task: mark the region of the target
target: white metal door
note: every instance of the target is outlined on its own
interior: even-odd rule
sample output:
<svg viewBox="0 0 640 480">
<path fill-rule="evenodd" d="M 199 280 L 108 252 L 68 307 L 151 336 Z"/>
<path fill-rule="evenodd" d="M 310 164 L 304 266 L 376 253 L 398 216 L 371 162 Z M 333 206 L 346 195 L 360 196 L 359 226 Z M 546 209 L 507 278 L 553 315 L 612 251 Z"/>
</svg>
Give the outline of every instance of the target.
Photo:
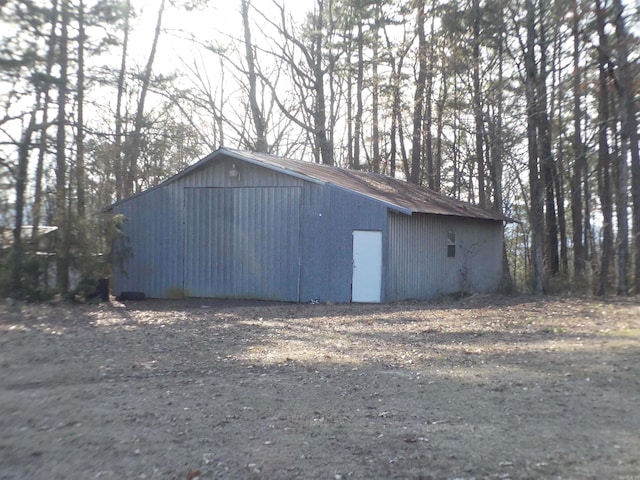
<svg viewBox="0 0 640 480">
<path fill-rule="evenodd" d="M 379 303 L 381 300 L 382 255 L 382 232 L 378 231 L 369 231 L 353 230 L 353 264 L 352 287 L 352 302 Z"/>
</svg>

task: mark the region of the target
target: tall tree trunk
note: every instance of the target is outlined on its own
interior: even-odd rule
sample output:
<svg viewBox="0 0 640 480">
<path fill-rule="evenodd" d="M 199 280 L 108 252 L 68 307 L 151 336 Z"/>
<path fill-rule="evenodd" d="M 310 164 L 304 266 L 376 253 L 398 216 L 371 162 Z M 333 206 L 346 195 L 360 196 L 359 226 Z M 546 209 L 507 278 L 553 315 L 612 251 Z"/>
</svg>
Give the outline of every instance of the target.
<svg viewBox="0 0 640 480">
<path fill-rule="evenodd" d="M 640 155 L 638 131 L 637 109 L 633 79 L 632 66 L 629 61 L 629 49 L 633 39 L 628 35 L 624 21 L 624 9 L 621 0 L 613 0 L 613 4 L 617 52 L 619 67 L 618 85 L 619 101 L 621 112 L 622 129 L 623 139 L 629 142 L 629 151 L 631 158 L 631 166 L 632 180 L 631 185 L 632 207 L 632 228 L 633 248 L 635 260 L 634 269 L 634 290 L 636 294 L 640 293 Z M 627 162 L 625 157 L 619 161 Z"/>
<path fill-rule="evenodd" d="M 40 133 L 40 142 L 38 150 L 38 156 L 35 173 L 34 184 L 34 199 L 32 209 L 32 239 L 37 238 L 41 219 L 43 192 L 44 162 L 47 149 L 48 138 L 47 134 L 48 128 L 48 110 L 51 100 L 48 85 L 44 95 L 44 99 L 42 111 L 42 125 Z"/>
<path fill-rule="evenodd" d="M 500 32 L 498 40 L 498 77 L 497 81 L 498 89 L 496 98 L 497 108 L 495 119 L 490 123 L 494 125 L 490 151 L 491 157 L 491 174 L 493 190 L 494 194 L 493 203 L 494 210 L 500 214 L 504 214 L 503 189 L 502 177 L 503 173 L 504 149 L 504 132 L 503 128 L 504 100 L 503 90 L 504 80 L 504 23 L 500 20 Z M 506 241 L 503 228 L 503 242 L 502 271 L 501 290 L 505 292 L 511 292 L 514 288 L 514 283 L 509 264 Z"/>
<path fill-rule="evenodd" d="M 347 136 L 347 164 L 350 169 L 355 169 L 355 164 L 354 133 L 353 135 L 354 121 L 352 100 L 353 96 L 352 67 L 349 63 L 347 67 L 346 78 L 347 85 L 346 100 L 346 114 Z M 347 58 L 351 58 L 351 36 L 350 32 L 345 32 L 345 38 L 347 38 Z"/>
<path fill-rule="evenodd" d="M 13 233 L 13 245 L 11 271 L 11 293 L 18 297 L 22 297 L 22 280 L 23 248 L 22 233 L 24 214 L 25 198 L 25 194 L 27 183 L 29 160 L 32 137 L 36 127 L 36 117 L 39 109 L 40 97 L 39 92 L 37 95 L 36 103 L 30 115 L 28 124 L 22 135 L 19 146 L 18 157 L 18 166 L 15 181 L 15 221 Z"/>
<path fill-rule="evenodd" d="M 372 69 L 373 80 L 372 91 L 372 163 L 371 168 L 374 173 L 380 173 L 381 158 L 380 145 L 379 113 L 379 84 L 377 60 L 374 58 Z M 374 56 L 377 55 L 377 51 L 374 51 Z"/>
<path fill-rule="evenodd" d="M 359 170 L 361 166 L 360 152 L 362 131 L 363 102 L 364 68 L 364 40 L 362 20 L 359 18 L 357 29 L 358 34 L 356 39 L 357 53 L 356 84 L 356 111 L 354 121 L 354 149 L 353 168 Z"/>
<path fill-rule="evenodd" d="M 347 166 L 351 169 L 355 169 L 354 158 L 354 137 L 353 130 L 354 126 L 353 103 L 353 65 L 351 61 L 353 53 L 352 50 L 354 44 L 353 39 L 351 21 L 345 22 L 345 26 L 342 33 L 345 45 L 345 56 L 347 60 L 346 65 L 346 72 L 344 73 L 346 84 L 346 117 L 345 121 L 347 129 Z M 354 16 L 354 7 L 349 5 L 348 9 L 350 18 Z"/>
<path fill-rule="evenodd" d="M 406 54 L 406 50 L 397 54 L 393 53 L 392 45 L 386 30 L 384 30 L 386 44 L 389 55 L 391 69 L 390 84 L 390 89 L 392 93 L 391 121 L 390 136 L 390 176 L 395 178 L 397 165 L 397 139 L 400 138 L 400 146 L 404 144 L 403 139 L 403 135 L 401 113 L 401 81 L 404 58 Z M 409 170 L 406 159 L 406 155 L 402 155 L 406 179 L 409 177 Z"/>
<path fill-rule="evenodd" d="M 548 113 L 547 90 L 547 53 L 548 43 L 546 39 L 546 27 L 544 23 L 544 13 L 541 2 L 540 11 L 539 30 L 540 64 L 536 90 L 537 99 L 536 120 L 537 126 L 540 167 L 540 173 L 544 190 L 545 217 L 544 228 L 544 245 L 543 250 L 549 273 L 554 276 L 559 273 L 558 237 L 558 229 L 555 204 L 554 173 L 555 166 L 552 150 L 552 139 L 551 124 Z"/>
<path fill-rule="evenodd" d="M 130 144 L 127 150 L 128 156 L 126 163 L 128 170 L 127 180 L 124 193 L 127 197 L 135 192 L 135 185 L 138 178 L 138 162 L 140 154 L 142 132 L 144 119 L 144 110 L 149 87 L 159 39 L 162 27 L 162 21 L 165 9 L 166 0 L 161 0 L 160 6 L 158 11 L 156 24 L 151 49 L 143 75 L 141 89 L 136 111 L 133 128 L 131 135 Z"/>
<path fill-rule="evenodd" d="M 454 74 L 453 79 L 453 106 L 452 145 L 452 158 L 453 180 L 452 194 L 456 199 L 460 199 L 461 195 L 461 184 L 462 184 L 460 168 L 459 134 L 458 132 L 460 123 L 459 114 L 458 91 L 458 78 L 457 74 Z"/>
<path fill-rule="evenodd" d="M 535 26 L 535 7 L 532 0 L 526 0 L 526 28 L 527 32 L 526 49 L 524 53 L 524 58 L 526 73 L 525 85 L 526 89 L 529 181 L 530 193 L 530 207 L 529 218 L 531 229 L 531 252 L 533 273 L 532 286 L 534 293 L 543 293 L 543 285 L 544 271 L 543 273 L 542 234 L 544 226 L 543 217 L 543 194 L 538 167 L 538 157 L 537 132 L 535 116 L 538 109 L 536 92 L 538 80 L 535 58 L 536 33 Z"/>
<path fill-rule="evenodd" d="M 475 138 L 475 158 L 477 166 L 478 190 L 478 201 L 481 206 L 486 207 L 485 178 L 485 172 L 483 142 L 483 134 L 484 130 L 483 123 L 483 117 L 480 84 L 480 17 L 481 13 L 479 0 L 473 0 L 472 8 L 473 52 L 473 97 L 475 128 L 474 136 Z"/>
<path fill-rule="evenodd" d="M 496 100 L 496 110 L 494 114 L 494 118 L 489 121 L 489 131 L 490 173 L 494 196 L 493 200 L 494 210 L 503 214 L 503 193 L 502 184 L 504 145 L 503 117 L 504 113 L 504 97 L 503 93 L 504 75 L 504 61 L 503 57 L 504 53 L 504 36 L 501 31 L 500 35 L 498 49 L 498 72 Z"/>
<path fill-rule="evenodd" d="M 552 174 L 554 182 L 555 197 L 557 212 L 557 222 L 560 241 L 559 245 L 560 249 L 560 261 L 561 271 L 566 274 L 569 270 L 567 231 L 565 200 L 564 163 L 565 141 L 562 128 L 558 128 L 558 134 L 556 140 L 557 146 L 556 161 L 552 165 Z M 562 46 L 566 40 L 555 34 L 554 41 L 554 51 L 552 67 L 553 75 L 552 92 L 554 92 L 552 96 L 552 107 L 551 112 L 555 112 L 557 107 L 557 117 L 563 122 L 563 107 L 561 83 L 564 72 L 564 67 L 559 62 L 559 58 L 563 52 Z M 553 125 L 553 116 L 550 121 Z M 556 99 L 558 99 L 556 108 Z"/>
<path fill-rule="evenodd" d="M 627 212 L 629 175 L 627 160 L 629 150 L 631 150 L 633 169 L 634 161 L 638 162 L 639 151 L 638 153 L 637 121 L 635 117 L 635 100 L 631 84 L 632 80 L 628 58 L 628 41 L 623 15 L 624 11 L 620 0 L 613 0 L 613 15 L 616 28 L 615 36 L 616 40 L 616 56 L 619 70 L 617 85 L 621 127 L 620 151 L 616 163 L 616 190 L 617 239 L 616 243 L 617 257 L 617 276 L 616 289 L 618 295 L 625 295 L 629 293 L 628 276 L 629 249 L 628 240 L 629 229 Z M 633 215 L 635 215 L 635 200 L 633 206 Z M 632 199 L 634 194 L 634 188 L 632 184 Z M 635 144 L 630 140 L 635 136 Z M 636 254 L 636 265 L 638 265 L 637 252 Z"/>
<path fill-rule="evenodd" d="M 609 283 L 609 276 L 610 266 L 613 254 L 613 205 L 610 166 L 610 158 L 608 138 L 609 106 L 607 62 L 608 43 L 605 30 L 606 13 L 601 4 L 601 0 L 596 0 L 596 21 L 599 41 L 598 50 L 598 70 L 599 74 L 598 81 L 598 189 L 603 219 L 603 233 L 600 268 L 598 282 L 596 290 L 596 295 L 604 295 L 607 291 Z"/>
<path fill-rule="evenodd" d="M 554 181 L 554 189 L 556 193 L 557 221 L 559 237 L 560 255 L 560 264 L 563 272 L 567 273 L 569 269 L 567 231 L 565 201 L 565 187 L 561 177 L 560 172 L 564 172 L 564 160 L 563 155 L 564 151 L 562 145 L 563 140 L 559 138 L 559 143 L 557 157 L 557 162 L 553 164 L 552 174 Z"/>
<path fill-rule="evenodd" d="M 616 238 L 616 255 L 617 259 L 616 270 L 616 291 L 617 295 L 625 295 L 629 294 L 628 273 L 629 251 L 628 237 L 629 233 L 628 216 L 627 210 L 628 202 L 628 189 L 629 179 L 627 159 L 628 154 L 627 147 L 628 138 L 623 130 L 620 140 L 619 147 L 616 152 L 615 173 L 615 195 L 617 227 Z"/>
<path fill-rule="evenodd" d="M 593 237 L 593 230 L 591 222 L 592 211 L 591 190 L 590 180 L 591 174 L 588 168 L 585 168 L 583 176 L 581 180 L 583 185 L 584 197 L 584 233 L 583 242 L 586 261 L 590 268 L 591 272 L 597 272 L 597 260 Z"/>
<path fill-rule="evenodd" d="M 69 245 L 70 239 L 67 207 L 66 144 L 66 110 L 68 83 L 68 39 L 69 9 L 68 0 L 61 0 L 61 26 L 59 42 L 59 50 L 60 58 L 59 62 L 60 70 L 58 97 L 57 131 L 56 142 L 56 183 L 55 216 L 57 229 L 56 242 L 56 281 L 57 289 L 62 293 L 66 293 L 69 288 Z"/>
<path fill-rule="evenodd" d="M 396 95 L 394 91 L 392 103 L 391 122 L 390 130 L 389 163 L 389 175 L 394 178 L 396 174 L 397 150 L 397 115 L 395 110 Z"/>
<path fill-rule="evenodd" d="M 253 122 L 256 134 L 255 142 L 253 142 L 253 149 L 257 152 L 264 153 L 268 153 L 268 145 L 266 137 L 267 124 L 257 98 L 257 78 L 255 66 L 254 49 L 252 42 L 249 21 L 249 12 L 250 0 L 241 0 L 241 9 L 244 34 L 245 52 L 245 56 L 247 63 L 247 72 L 249 87 L 249 99 Z"/>
<path fill-rule="evenodd" d="M 338 112 L 336 93 L 336 84 L 335 80 L 336 76 L 337 56 L 332 54 L 332 43 L 329 39 L 329 52 L 327 60 L 327 81 L 329 89 L 328 108 L 329 110 L 327 130 L 327 141 L 330 146 L 333 146 L 335 141 L 335 126 L 337 122 Z M 328 30 L 329 38 L 336 30 L 336 22 L 334 4 L 333 0 L 328 1 Z"/>
<path fill-rule="evenodd" d="M 226 69 L 224 65 L 224 57 L 220 55 L 219 63 L 220 61 L 220 77 L 219 110 L 218 114 L 215 119 L 217 127 L 219 139 L 219 145 L 221 146 L 225 145 L 224 122 L 224 115 L 223 111 L 226 103 L 226 92 L 224 87 L 225 85 L 225 73 Z"/>
<path fill-rule="evenodd" d="M 323 45 L 322 40 L 324 0 L 317 0 L 318 11 L 315 17 L 314 50 L 313 54 L 314 62 L 314 85 L 316 104 L 313 117 L 314 123 L 314 134 L 316 142 L 316 146 L 318 150 L 323 164 L 330 165 L 334 165 L 333 148 L 327 135 L 326 107 L 324 89 L 324 69 L 322 64 L 323 56 Z"/>
<path fill-rule="evenodd" d="M 441 185 L 443 158 L 443 143 L 444 121 L 444 110 L 446 98 L 448 90 L 448 78 L 445 71 L 442 71 L 439 95 L 436 105 L 436 139 L 434 165 L 434 176 L 433 187 L 434 191 L 439 192 L 441 191 Z"/>
<path fill-rule="evenodd" d="M 425 19 L 425 0 L 416 0 L 416 25 L 418 37 L 418 76 L 416 81 L 414 97 L 412 144 L 411 167 L 409 181 L 415 184 L 419 184 L 421 179 L 421 160 L 422 120 L 424 97 L 426 82 L 426 37 L 424 25 Z"/>
<path fill-rule="evenodd" d="M 401 161 L 405 174 L 405 178 L 408 178 L 410 170 L 408 153 L 407 153 L 405 145 L 405 133 L 403 119 L 403 115 L 399 114 L 397 119 L 398 123 L 398 137 L 400 140 L 400 147 Z"/>
<path fill-rule="evenodd" d="M 83 233 L 86 211 L 85 186 L 85 168 L 84 121 L 84 98 L 85 88 L 84 43 L 86 39 L 85 31 L 84 10 L 84 4 L 83 0 L 79 0 L 78 9 L 78 53 L 77 76 L 77 123 L 76 146 L 76 173 L 77 205 L 78 219 L 80 223 L 79 230 L 83 237 Z"/>
<path fill-rule="evenodd" d="M 125 15 L 123 27 L 123 38 L 120 69 L 118 74 L 115 119 L 115 173 L 116 199 L 121 200 L 125 195 L 125 185 L 127 176 L 125 169 L 125 162 L 123 156 L 122 140 L 123 136 L 123 129 L 122 106 L 125 90 L 125 80 L 128 51 L 129 23 L 131 7 L 130 0 L 126 0 L 125 5 Z"/>
<path fill-rule="evenodd" d="M 34 201 L 32 209 L 33 240 L 37 238 L 39 225 L 41 217 L 42 203 L 42 184 L 44 173 L 44 160 L 47 152 L 48 138 L 47 132 L 49 125 L 48 115 L 49 105 L 51 101 L 50 88 L 50 82 L 46 82 L 43 86 L 43 92 L 44 98 L 42 108 L 42 119 L 40 133 L 40 138 L 34 184 Z M 47 42 L 46 73 L 46 78 L 51 78 L 57 42 L 58 40 L 56 31 L 58 20 L 58 0 L 53 0 L 51 10 L 51 24 L 49 36 Z"/>
<path fill-rule="evenodd" d="M 430 189 L 434 189 L 435 185 L 435 169 L 433 151 L 433 136 L 432 132 L 433 114 L 433 107 L 432 103 L 435 73 L 434 71 L 435 59 L 435 46 L 436 42 L 435 27 L 435 13 L 432 8 L 431 17 L 429 49 L 425 91 L 425 108 L 423 132 L 424 142 L 424 158 L 426 165 L 426 172 L 427 184 Z"/>
<path fill-rule="evenodd" d="M 372 62 L 372 161 L 372 171 L 376 173 L 380 172 L 381 157 L 380 150 L 379 115 L 379 77 L 378 73 L 379 39 L 380 4 L 375 5 L 375 15 L 373 31 Z"/>
<path fill-rule="evenodd" d="M 581 102 L 581 86 L 582 76 L 580 62 L 580 27 L 579 2 L 575 0 L 573 4 L 573 105 L 573 124 L 572 149 L 575 158 L 571 178 L 571 207 L 572 229 L 574 283 L 582 284 L 585 280 L 586 268 L 586 254 L 583 239 L 583 209 L 582 180 L 586 171 L 586 157 L 581 130 L 582 113 Z"/>
</svg>

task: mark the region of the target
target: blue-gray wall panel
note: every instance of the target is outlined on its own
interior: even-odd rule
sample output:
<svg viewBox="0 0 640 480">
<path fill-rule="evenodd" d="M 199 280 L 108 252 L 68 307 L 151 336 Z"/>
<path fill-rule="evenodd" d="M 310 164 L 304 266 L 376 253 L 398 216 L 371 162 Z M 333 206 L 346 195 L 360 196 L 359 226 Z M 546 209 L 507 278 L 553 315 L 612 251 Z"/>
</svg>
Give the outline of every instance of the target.
<svg viewBox="0 0 640 480">
<path fill-rule="evenodd" d="M 240 187 L 234 188 L 189 188 L 185 190 L 185 295 L 197 297 L 242 298 L 293 301 L 298 301 L 300 208 L 300 187 Z"/>
<path fill-rule="evenodd" d="M 408 299 L 428 299 L 443 295 L 462 291 L 480 293 L 495 291 L 499 285 L 502 273 L 502 222 L 458 217 L 416 214 L 410 216 L 394 213 L 389 213 L 389 239 L 388 250 L 389 258 L 387 292 L 387 301 L 394 301 Z M 455 232 L 456 254 L 453 258 L 447 257 L 448 231 Z"/>
<path fill-rule="evenodd" d="M 220 159 L 191 174 L 181 178 L 175 183 L 181 187 L 244 187 L 248 186 L 253 187 L 296 186 L 301 187 L 304 182 L 300 179 L 293 177 L 262 167 L 245 163 L 224 159 Z M 239 175 L 235 177 L 230 176 L 230 172 L 234 164 Z"/>
<path fill-rule="evenodd" d="M 234 177 L 228 175 L 234 162 L 222 159 L 174 182 L 148 191 L 114 207 L 114 213 L 123 215 L 128 219 L 123 228 L 127 237 L 131 255 L 126 261 L 123 270 L 114 263 L 112 271 L 112 283 L 114 293 L 118 294 L 124 291 L 140 291 L 153 298 L 168 298 L 184 296 L 184 263 L 185 259 L 184 210 L 185 201 L 184 194 L 185 187 L 223 187 L 266 186 L 301 187 L 305 182 L 299 179 L 278 173 L 268 169 L 247 164 L 235 163 L 240 176 Z"/>
<path fill-rule="evenodd" d="M 301 230 L 302 240 L 302 253 L 300 301 L 305 302 L 315 299 L 320 301 L 347 302 L 351 301 L 352 254 L 352 230 L 381 230 L 385 238 L 387 208 L 376 202 L 329 185 L 319 185 L 306 183 L 303 192 Z"/>
<path fill-rule="evenodd" d="M 181 297 L 183 272 L 182 253 L 183 248 L 182 203 L 181 196 L 173 189 L 165 188 L 152 191 L 145 195 L 138 197 L 134 201 L 123 203 L 116 208 L 114 212 L 123 214 L 127 220 L 123 227 L 127 240 L 123 243 L 129 246 L 130 254 L 125 263 L 124 272 L 116 263 L 113 267 L 113 290 L 117 295 L 124 291 L 141 291 L 150 297 Z"/>
</svg>

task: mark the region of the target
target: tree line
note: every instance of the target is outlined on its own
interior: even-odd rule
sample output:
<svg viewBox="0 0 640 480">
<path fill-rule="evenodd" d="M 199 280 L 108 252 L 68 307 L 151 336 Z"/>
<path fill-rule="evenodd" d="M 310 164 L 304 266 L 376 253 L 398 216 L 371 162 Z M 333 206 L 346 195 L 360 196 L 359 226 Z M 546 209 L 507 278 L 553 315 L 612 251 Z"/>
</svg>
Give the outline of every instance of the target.
<svg viewBox="0 0 640 480">
<path fill-rule="evenodd" d="M 214 1 L 160 0 L 142 13 L 132 0 L 6 0 L 0 4 L 0 220 L 6 240 L 1 251 L 0 287 L 7 293 L 25 295 L 43 273 L 37 255 L 41 226 L 57 226 L 52 242 L 57 269 L 50 288 L 68 292 L 70 267 L 90 277 L 118 228 L 116 219 L 104 219 L 103 207 L 153 185 L 221 145 L 387 174 L 499 212 L 515 220 L 506 226 L 504 258 L 508 284 L 536 292 L 570 289 L 597 293 L 640 293 L 640 162 L 638 146 L 639 10 L 621 0 L 432 0 L 309 0 L 307 13 L 295 15 L 279 0 L 238 0 L 232 17 L 219 16 Z M 209 19 L 206 32 L 170 23 L 177 16 Z M 168 45 L 179 45 L 178 56 L 166 65 Z M 147 24 L 146 36 L 137 34 Z"/>
</svg>

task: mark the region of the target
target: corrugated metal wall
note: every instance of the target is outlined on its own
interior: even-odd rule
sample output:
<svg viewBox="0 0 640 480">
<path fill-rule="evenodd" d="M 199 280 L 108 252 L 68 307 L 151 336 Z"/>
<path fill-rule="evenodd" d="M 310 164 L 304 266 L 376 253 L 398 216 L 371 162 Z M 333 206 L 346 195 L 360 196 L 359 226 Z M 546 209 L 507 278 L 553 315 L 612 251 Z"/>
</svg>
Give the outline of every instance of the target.
<svg viewBox="0 0 640 480">
<path fill-rule="evenodd" d="M 291 214 L 291 208 L 299 210 L 302 180 L 263 168 L 223 159 L 176 181 L 136 196 L 114 207 L 114 213 L 121 213 L 128 219 L 124 226 L 128 241 L 120 243 L 131 251 L 122 270 L 114 263 L 112 275 L 113 292 L 118 294 L 124 291 L 139 291 L 152 298 L 175 298 L 207 292 L 214 275 L 218 276 L 218 284 L 234 285 L 228 292 L 255 291 L 262 280 L 247 275 L 231 277 L 230 269 L 216 270 L 210 260 L 203 259 L 199 271 L 190 271 L 185 278 L 185 262 L 195 263 L 194 258 L 185 256 L 185 252 L 210 241 L 210 230 L 217 220 L 201 220 L 211 225 L 198 227 L 197 212 L 185 213 L 196 208 L 196 202 L 185 193 L 198 187 L 215 187 L 230 193 L 224 195 L 236 196 L 237 200 L 232 203 L 242 219 L 242 225 L 237 229 L 246 231 L 241 241 L 246 247 L 267 241 L 262 232 L 267 228 L 278 230 L 278 223 L 282 218 L 300 217 Z M 269 268 L 272 282 L 276 289 L 280 278 L 286 277 L 286 288 L 281 299 L 296 300 L 298 288 L 297 281 L 298 258 L 293 261 L 296 266 L 296 297 L 291 296 L 289 267 Z M 277 198 L 275 191 L 267 192 L 233 191 L 246 186 L 259 187 L 295 187 L 297 198 Z M 296 239 L 296 225 L 288 223 L 283 231 L 288 241 Z M 249 261 L 247 256 L 245 262 L 236 267 L 247 273 L 257 264 Z M 264 260 L 269 244 L 255 253 Z M 285 244 L 280 246 L 283 252 L 288 250 L 295 253 L 293 245 Z M 234 177 L 229 174 L 235 162 L 238 176 Z M 211 267 L 211 277 L 205 277 L 204 270 Z M 195 292 L 185 291 L 185 279 L 189 282 L 188 287 Z M 192 229 L 187 237 L 185 230 L 187 224 Z M 271 291 L 266 298 L 275 298 Z M 222 241 L 227 242 L 230 237 L 223 237 Z M 200 275 L 201 285 L 196 283 Z M 255 211 L 254 217 L 250 213 L 251 209 Z M 225 245 L 214 247 L 224 249 Z M 237 252 L 242 247 L 234 247 Z"/>
<path fill-rule="evenodd" d="M 393 213 L 389 213 L 389 228 L 387 301 L 394 301 L 408 299 L 430 299 L 441 295 L 463 291 L 470 292 L 487 292 L 494 291 L 500 283 L 502 271 L 502 222 L 466 218 L 418 214 L 410 216 Z M 456 254 L 454 258 L 447 257 L 448 235 L 450 231 L 455 233 Z"/>
<path fill-rule="evenodd" d="M 114 212 L 123 214 L 127 220 L 123 227 L 128 239 L 117 243 L 128 253 L 123 271 L 116 262 L 113 266 L 112 273 L 113 291 L 118 294 L 124 291 L 142 291 L 148 296 L 169 298 L 182 296 L 183 263 L 182 259 L 183 241 L 183 224 L 179 220 L 182 216 L 183 205 L 181 192 L 170 188 L 164 188 L 151 191 L 117 207 Z"/>
<path fill-rule="evenodd" d="M 300 204 L 300 187 L 236 187 L 232 188 L 186 188 L 185 193 L 185 261 L 184 292 L 186 296 L 201 297 L 252 298 L 298 301 L 299 266 Z"/>
<path fill-rule="evenodd" d="M 301 230 L 301 239 L 302 255 L 300 301 L 305 302 L 312 300 L 340 302 L 351 302 L 351 282 L 353 263 L 352 230 L 380 230 L 386 239 L 386 227 L 387 208 L 377 202 L 335 187 L 306 183 L 303 190 Z"/>
</svg>

